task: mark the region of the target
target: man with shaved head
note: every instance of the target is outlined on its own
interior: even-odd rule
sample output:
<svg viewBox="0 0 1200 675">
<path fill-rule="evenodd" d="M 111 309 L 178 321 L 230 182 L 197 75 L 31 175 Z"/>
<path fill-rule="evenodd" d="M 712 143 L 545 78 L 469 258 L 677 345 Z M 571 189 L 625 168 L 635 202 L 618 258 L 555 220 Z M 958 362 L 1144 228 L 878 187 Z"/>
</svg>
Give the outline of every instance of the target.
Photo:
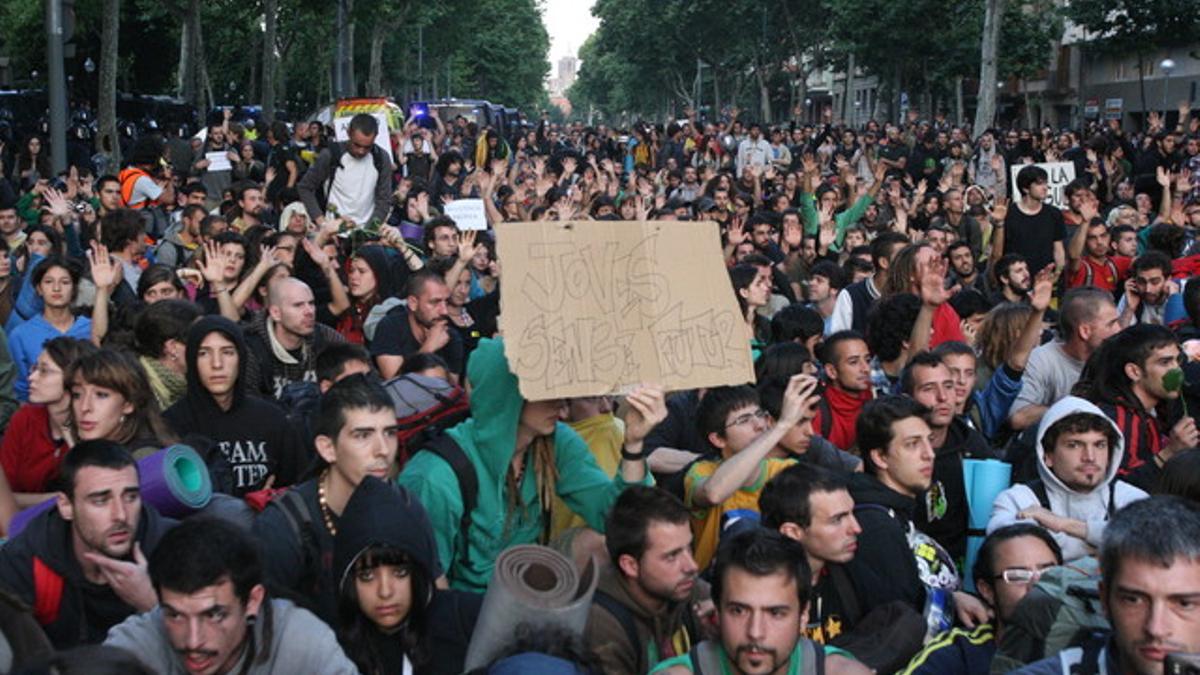
<svg viewBox="0 0 1200 675">
<path fill-rule="evenodd" d="M 305 282 L 293 277 L 285 277 L 271 282 L 268 287 L 267 305 L 245 332 L 249 357 L 246 369 L 248 390 L 261 396 L 278 399 L 289 384 L 296 382 L 316 382 L 316 356 L 328 343 L 344 341 L 342 337 L 334 330 L 316 321 L 316 309 L 313 292 Z"/>
</svg>

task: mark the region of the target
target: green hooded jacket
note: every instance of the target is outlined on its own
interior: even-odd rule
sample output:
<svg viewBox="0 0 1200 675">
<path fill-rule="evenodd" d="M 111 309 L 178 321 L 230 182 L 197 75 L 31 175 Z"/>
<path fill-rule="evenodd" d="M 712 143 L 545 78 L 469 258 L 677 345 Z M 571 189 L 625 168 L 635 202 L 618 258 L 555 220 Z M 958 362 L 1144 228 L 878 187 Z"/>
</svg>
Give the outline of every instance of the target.
<svg viewBox="0 0 1200 675">
<path fill-rule="evenodd" d="M 457 479 L 447 462 L 427 450 L 418 452 L 407 463 L 397 481 L 418 498 L 427 510 L 436 539 L 438 554 L 453 588 L 481 592 L 487 589 L 497 555 L 513 545 L 536 543 L 544 529 L 543 512 L 537 496 L 535 471 L 524 471 L 518 510 L 510 512 L 506 490 L 506 477 L 514 454 L 518 425 L 524 402 L 519 392 L 517 376 L 510 373 L 502 339 L 483 339 L 471 354 L 466 374 L 471 387 L 471 418 L 447 431 L 461 447 L 476 469 L 479 489 L 468 535 L 469 555 L 463 556 L 460 526 L 463 507 Z M 627 483 L 618 475 L 611 479 L 597 464 L 584 440 L 567 425 L 559 422 L 554 433 L 558 496 L 593 529 L 603 533 L 605 516 Z M 653 481 L 647 472 L 646 484 Z"/>
</svg>

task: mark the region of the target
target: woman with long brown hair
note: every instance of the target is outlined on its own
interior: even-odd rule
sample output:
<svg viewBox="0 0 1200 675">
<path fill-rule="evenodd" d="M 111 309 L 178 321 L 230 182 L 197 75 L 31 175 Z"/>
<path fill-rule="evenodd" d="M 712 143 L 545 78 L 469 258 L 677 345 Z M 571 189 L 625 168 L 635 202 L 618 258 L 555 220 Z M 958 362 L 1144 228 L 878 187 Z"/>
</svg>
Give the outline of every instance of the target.
<svg viewBox="0 0 1200 675">
<path fill-rule="evenodd" d="M 66 380 L 69 384 L 72 403 L 72 423 L 77 440 L 107 439 L 124 445 L 139 458 L 177 440 L 161 417 L 159 407 L 143 369 L 134 358 L 122 352 L 104 349 L 78 359 L 69 369 Z"/>
</svg>

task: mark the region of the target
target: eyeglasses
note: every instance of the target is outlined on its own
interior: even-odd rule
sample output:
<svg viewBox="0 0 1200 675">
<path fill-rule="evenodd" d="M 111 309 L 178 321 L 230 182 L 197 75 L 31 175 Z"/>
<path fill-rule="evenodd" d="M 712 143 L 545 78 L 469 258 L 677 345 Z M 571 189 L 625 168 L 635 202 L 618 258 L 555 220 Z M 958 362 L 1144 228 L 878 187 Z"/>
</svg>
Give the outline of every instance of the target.
<svg viewBox="0 0 1200 675">
<path fill-rule="evenodd" d="M 726 429 L 737 426 L 741 426 L 747 424 L 756 419 L 766 419 L 770 414 L 765 410 L 759 408 L 756 411 L 740 415 L 731 422 L 724 426 Z"/>
<path fill-rule="evenodd" d="M 1006 569 L 999 575 L 994 577 L 995 580 L 1002 580 L 1006 583 L 1014 585 L 1029 585 L 1037 582 L 1041 575 L 1052 566 L 1035 569 L 1021 568 L 1012 568 Z"/>
</svg>

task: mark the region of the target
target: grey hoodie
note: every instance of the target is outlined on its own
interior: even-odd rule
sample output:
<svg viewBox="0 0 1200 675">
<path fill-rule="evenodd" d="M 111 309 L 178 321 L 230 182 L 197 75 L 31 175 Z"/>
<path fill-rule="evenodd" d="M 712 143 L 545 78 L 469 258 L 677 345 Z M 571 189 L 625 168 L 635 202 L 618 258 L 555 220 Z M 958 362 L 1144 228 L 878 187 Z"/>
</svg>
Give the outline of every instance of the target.
<svg viewBox="0 0 1200 675">
<path fill-rule="evenodd" d="M 265 621 L 256 621 L 253 627 L 259 654 L 249 669 L 245 671 L 248 675 L 294 675 L 300 673 L 320 673 L 324 675 L 357 675 L 359 671 L 343 652 L 332 630 L 312 613 L 284 599 L 270 599 L 272 629 L 269 650 L 263 659 L 262 648 Z M 165 630 L 161 607 L 156 607 L 151 611 L 130 617 L 110 630 L 104 645 L 121 648 L 135 655 L 143 665 L 159 675 L 189 675 L 181 659 L 172 646 Z M 240 660 L 231 672 L 242 672 L 243 664 Z"/>
<path fill-rule="evenodd" d="M 1115 424 L 1094 404 L 1081 398 L 1068 396 L 1055 403 L 1044 415 L 1038 428 L 1036 446 L 1038 474 L 1045 486 L 1051 511 L 1057 515 L 1082 521 L 1087 524 L 1086 540 L 1061 533 L 1051 533 L 1062 549 L 1064 561 L 1070 561 L 1091 554 L 1087 546 L 1098 547 L 1108 519 L 1111 482 L 1115 480 L 1123 452 L 1123 438 Z M 1103 419 L 1117 431 L 1118 442 L 1115 447 L 1111 447 L 1105 480 L 1089 492 L 1083 493 L 1067 488 L 1045 464 L 1043 437 L 1051 425 L 1066 416 L 1078 412 L 1091 413 Z M 994 501 L 991 516 L 987 526 L 988 533 L 1017 522 L 1032 522 L 1017 518 L 1018 513 L 1027 508 L 1039 506 L 1038 498 L 1030 488 L 1019 483 L 1000 493 Z M 1111 491 L 1117 509 L 1148 496 L 1145 492 L 1123 481 L 1117 481 L 1115 490 Z"/>
</svg>

